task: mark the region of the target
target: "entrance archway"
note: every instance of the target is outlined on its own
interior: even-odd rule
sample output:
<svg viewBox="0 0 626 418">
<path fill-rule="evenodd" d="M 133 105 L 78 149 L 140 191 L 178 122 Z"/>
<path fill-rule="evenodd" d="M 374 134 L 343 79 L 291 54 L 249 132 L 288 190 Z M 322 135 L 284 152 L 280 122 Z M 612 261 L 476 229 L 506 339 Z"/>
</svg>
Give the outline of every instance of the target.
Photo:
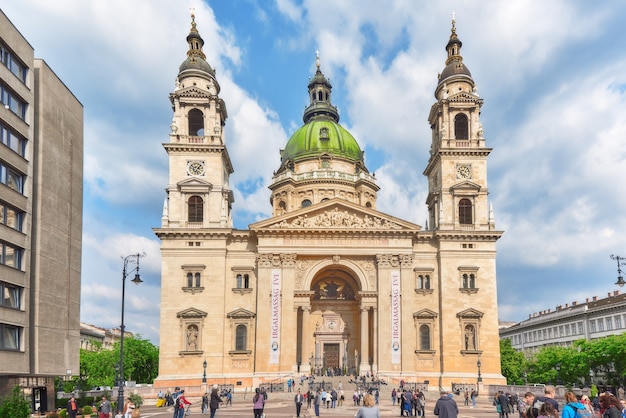
<svg viewBox="0 0 626 418">
<path fill-rule="evenodd" d="M 310 363 L 314 374 L 356 374 L 358 367 L 358 358 L 350 353 L 358 352 L 361 343 L 359 283 L 351 271 L 333 266 L 319 271 L 311 283 L 310 303 L 311 311 L 309 320 L 313 330 L 312 341 L 311 345 L 314 349 Z"/>
</svg>

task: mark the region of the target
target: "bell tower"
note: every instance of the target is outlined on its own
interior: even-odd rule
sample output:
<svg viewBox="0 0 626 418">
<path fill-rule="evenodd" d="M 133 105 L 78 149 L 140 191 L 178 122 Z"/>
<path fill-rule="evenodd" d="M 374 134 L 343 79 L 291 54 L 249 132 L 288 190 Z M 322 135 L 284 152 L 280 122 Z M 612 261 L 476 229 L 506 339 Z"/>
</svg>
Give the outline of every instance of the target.
<svg viewBox="0 0 626 418">
<path fill-rule="evenodd" d="M 186 58 L 180 66 L 174 90 L 170 95 L 173 114 L 168 143 L 163 144 L 169 158 L 169 177 L 162 217 L 162 228 L 232 228 L 231 208 L 234 200 L 232 191 L 229 186 L 229 177 L 233 170 L 224 139 L 223 129 L 227 116 L 225 102 L 219 97 L 220 86 L 216 78 L 215 70 L 209 65 L 202 49 L 204 42 L 196 27 L 195 17 L 192 13 L 191 28 L 187 40 L 189 47 Z"/>
<path fill-rule="evenodd" d="M 438 230 L 490 231 L 495 229 L 493 217 L 488 201 L 487 174 L 487 158 L 492 150 L 486 146 L 480 116 L 483 101 L 479 96 L 472 76 L 461 55 L 461 42 L 457 35 L 455 21 L 453 17 L 450 39 L 446 46 L 447 56 L 445 67 L 439 77 L 435 93 L 436 102 L 432 105 L 428 119 L 432 130 L 432 139 L 429 161 L 424 173 L 428 178 L 429 192 L 427 200 L 429 215 L 428 223 L 429 229 Z"/>
</svg>

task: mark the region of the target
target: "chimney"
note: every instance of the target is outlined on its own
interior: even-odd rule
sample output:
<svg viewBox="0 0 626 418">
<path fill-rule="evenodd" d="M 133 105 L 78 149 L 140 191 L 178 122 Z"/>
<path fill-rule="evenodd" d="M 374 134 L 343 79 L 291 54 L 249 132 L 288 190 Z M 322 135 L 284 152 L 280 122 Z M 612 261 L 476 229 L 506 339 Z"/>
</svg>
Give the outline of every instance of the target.
<svg viewBox="0 0 626 418">
<path fill-rule="evenodd" d="M 568 308 L 569 306 L 569 305 L 567 302 L 565 305 L 565 308 Z"/>
<path fill-rule="evenodd" d="M 617 296 L 621 293 L 620 292 L 619 290 L 615 290 L 613 293 L 614 296 Z"/>
<path fill-rule="evenodd" d="M 593 302 L 597 301 L 597 296 L 593 296 L 592 299 Z"/>
<path fill-rule="evenodd" d="M 557 307 L 556 305 L 556 311 L 560 311 L 562 309 L 562 305 L 558 305 Z"/>
<path fill-rule="evenodd" d="M 586 298 L 586 303 L 589 303 L 589 298 Z"/>
<path fill-rule="evenodd" d="M 610 292 L 608 292 L 608 296 L 606 296 L 610 298 L 612 295 L 612 293 Z"/>
<path fill-rule="evenodd" d="M 572 303 L 572 306 L 576 306 L 577 304 L 576 300 L 575 302 L 574 300 Z"/>
</svg>

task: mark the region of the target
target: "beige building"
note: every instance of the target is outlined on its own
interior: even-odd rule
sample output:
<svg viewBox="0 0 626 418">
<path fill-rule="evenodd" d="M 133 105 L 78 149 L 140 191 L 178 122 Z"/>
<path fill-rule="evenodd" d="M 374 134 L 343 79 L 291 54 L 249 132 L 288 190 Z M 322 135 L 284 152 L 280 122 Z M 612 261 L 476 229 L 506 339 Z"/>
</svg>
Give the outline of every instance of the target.
<svg viewBox="0 0 626 418">
<path fill-rule="evenodd" d="M 34 49 L 0 10 L 0 139 L 0 285 L 3 297 L 0 302 L 0 395 L 4 395 L 16 385 L 21 386 L 32 401 L 33 410 L 54 410 L 54 377 L 79 374 L 80 292 L 82 221 L 83 111 L 81 104 L 43 60 L 34 58 Z"/>
<path fill-rule="evenodd" d="M 161 227 L 154 230 L 162 242 L 162 273 L 160 362 L 157 386 L 200 385 L 205 359 L 207 380 L 246 386 L 334 368 L 358 374 L 375 373 L 392 381 L 430 382 L 431 387 L 451 387 L 453 383 L 477 383 L 479 358 L 484 384 L 505 383 L 500 371 L 496 286 L 496 242 L 503 232 L 496 230 L 488 199 L 487 160 L 491 150 L 486 145 L 480 120 L 482 102 L 468 68 L 464 65 L 454 23 L 446 49 L 448 56 L 434 92 L 435 99 L 428 119 L 433 137 L 427 166 L 429 222 L 426 228 L 378 211 L 376 178 L 364 164 L 363 152 L 354 137 L 339 124 L 339 114 L 331 99 L 331 86 L 317 59 L 317 71 L 308 83 L 310 103 L 303 113 L 304 125 L 293 134 L 281 153 L 271 182 L 271 217 L 240 231 L 232 227 L 231 211 L 234 201 L 229 176 L 234 170 L 228 152 L 228 139 L 222 134 L 228 116 L 214 69 L 205 61 L 202 40 L 193 17 L 186 60 L 181 64 L 174 91 L 170 95 L 173 112 L 169 141 L 163 145 L 169 157 L 170 169 Z"/>
</svg>

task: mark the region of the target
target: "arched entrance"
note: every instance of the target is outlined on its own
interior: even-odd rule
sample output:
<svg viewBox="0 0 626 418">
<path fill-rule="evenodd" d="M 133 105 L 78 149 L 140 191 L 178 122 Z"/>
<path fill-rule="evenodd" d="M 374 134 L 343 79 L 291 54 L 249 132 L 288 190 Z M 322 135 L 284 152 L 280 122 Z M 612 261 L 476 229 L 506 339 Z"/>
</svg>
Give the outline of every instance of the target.
<svg viewBox="0 0 626 418">
<path fill-rule="evenodd" d="M 333 265 L 319 271 L 311 283 L 309 328 L 314 332 L 308 337 L 312 339 L 310 346 L 314 349 L 310 355 L 309 363 L 311 364 L 312 372 L 318 375 L 325 374 L 357 374 L 359 364 L 358 355 L 361 346 L 360 311 L 359 283 L 350 271 Z"/>
</svg>

